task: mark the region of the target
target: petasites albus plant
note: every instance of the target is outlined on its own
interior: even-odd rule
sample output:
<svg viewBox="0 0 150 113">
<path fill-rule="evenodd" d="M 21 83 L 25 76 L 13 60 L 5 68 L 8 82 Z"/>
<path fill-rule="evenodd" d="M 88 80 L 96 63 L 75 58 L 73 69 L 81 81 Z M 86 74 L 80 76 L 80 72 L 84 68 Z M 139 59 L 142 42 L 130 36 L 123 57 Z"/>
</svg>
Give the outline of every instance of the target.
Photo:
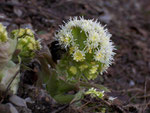
<svg viewBox="0 0 150 113">
<path fill-rule="evenodd" d="M 40 50 L 41 47 L 39 41 L 36 41 L 34 35 L 33 31 L 29 29 L 19 29 L 12 31 L 10 37 L 8 37 L 8 34 L 5 27 L 1 24 L 0 25 L 0 83 L 1 89 L 3 86 L 3 90 L 12 89 L 10 90 L 14 92 L 12 93 L 16 93 L 18 88 L 18 83 L 20 79 L 19 80 L 20 65 L 21 61 L 24 62 L 28 61 L 26 60 L 25 59 L 31 60 L 34 56 L 35 51 Z M 13 53 L 17 50 L 19 50 L 19 52 L 17 55 Z M 18 63 L 14 63 L 16 62 L 18 62 Z M 14 61 L 15 58 L 15 62 Z"/>
<path fill-rule="evenodd" d="M 53 74 L 49 72 L 51 76 L 50 75 L 50 79 L 43 77 L 45 81 L 47 90 L 56 101 L 60 103 L 66 103 L 75 101 L 82 97 L 81 95 L 85 94 L 89 94 L 93 97 L 97 97 L 102 98 L 104 94 L 104 91 L 108 91 L 108 89 L 101 85 L 90 83 L 90 80 L 94 80 L 99 74 L 101 74 L 106 71 L 108 67 L 112 64 L 113 60 L 113 57 L 115 53 L 113 52 L 114 48 L 113 42 L 110 40 L 111 35 L 106 28 L 99 23 L 99 22 L 92 20 L 87 20 L 83 18 L 72 18 L 60 28 L 57 32 L 55 36 L 55 37 L 62 49 L 63 50 L 67 51 L 62 55 L 61 59 L 57 62 L 55 72 L 53 69 Z M 47 67 L 42 69 L 48 70 L 47 69 L 51 67 L 50 66 L 48 64 Z M 71 91 L 77 92 L 72 94 L 67 93 Z M 48 60 L 44 61 L 43 59 L 43 62 L 48 62 Z M 45 64 L 43 64 L 43 67 L 47 65 Z M 45 73 L 49 71 L 47 71 L 43 74 L 46 75 Z M 88 89 L 87 93 L 86 89 Z"/>
<path fill-rule="evenodd" d="M 25 28 L 27 29 L 20 28 L 22 29 L 17 29 L 12 31 L 11 33 L 11 37 L 13 38 L 17 38 L 18 42 L 17 40 L 17 45 L 16 49 L 20 51 L 19 54 L 19 56 L 23 59 L 30 59 L 34 57 L 35 53 L 35 51 L 40 50 L 41 48 L 40 42 L 39 41 L 35 39 L 34 32 L 30 29 Z"/>
<path fill-rule="evenodd" d="M 18 71 L 20 66 L 16 64 L 11 60 L 12 58 L 12 56 L 16 48 L 17 43 L 17 39 L 12 39 L 8 37 L 8 34 L 5 27 L 1 24 L 0 25 L 0 85 L 2 89 L 0 89 L 1 90 L 6 90 L 6 89 L 10 83 L 11 83 L 11 89 L 15 94 L 17 90 L 18 77 L 16 77 L 12 83 L 10 82 L 13 81 L 12 80 L 14 76 L 17 72 Z"/>
</svg>

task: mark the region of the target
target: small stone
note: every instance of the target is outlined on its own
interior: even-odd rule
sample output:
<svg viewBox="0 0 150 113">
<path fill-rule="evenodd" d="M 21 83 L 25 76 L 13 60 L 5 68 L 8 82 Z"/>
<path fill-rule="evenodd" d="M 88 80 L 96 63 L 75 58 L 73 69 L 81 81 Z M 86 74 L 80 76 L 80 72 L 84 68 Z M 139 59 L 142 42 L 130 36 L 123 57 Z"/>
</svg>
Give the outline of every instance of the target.
<svg viewBox="0 0 150 113">
<path fill-rule="evenodd" d="M 24 100 L 28 103 L 31 103 L 32 104 L 36 102 L 34 101 L 29 97 L 28 97 Z"/>
<path fill-rule="evenodd" d="M 10 106 L 10 112 L 13 113 L 19 113 L 15 107 L 10 103 L 6 104 Z"/>
<path fill-rule="evenodd" d="M 20 8 L 15 7 L 14 9 L 14 13 L 19 17 L 21 17 L 23 13 L 22 10 L 18 9 Z"/>
<path fill-rule="evenodd" d="M 103 15 L 102 15 L 99 17 L 101 21 L 102 21 L 108 24 L 108 22 L 109 24 L 112 19 L 113 19 L 113 15 L 106 10 Z"/>
<path fill-rule="evenodd" d="M 135 85 L 135 82 L 132 80 L 130 80 L 129 84 L 131 87 Z"/>
<path fill-rule="evenodd" d="M 11 113 L 10 110 L 10 109 L 9 105 L 5 104 L 0 104 L 0 113 Z"/>
<path fill-rule="evenodd" d="M 10 102 L 17 106 L 27 107 L 26 102 L 25 100 L 15 95 L 14 95 L 10 97 L 9 100 Z"/>
<path fill-rule="evenodd" d="M 23 24 L 19 27 L 23 28 L 27 28 L 33 30 L 33 26 L 29 23 L 25 23 L 27 24 Z"/>
<path fill-rule="evenodd" d="M 29 109 L 25 107 L 17 107 L 17 109 L 19 112 L 20 113 L 31 113 L 33 112 Z"/>
<path fill-rule="evenodd" d="M 108 99 L 111 101 L 115 100 L 117 97 L 111 97 L 111 95 Z"/>
</svg>

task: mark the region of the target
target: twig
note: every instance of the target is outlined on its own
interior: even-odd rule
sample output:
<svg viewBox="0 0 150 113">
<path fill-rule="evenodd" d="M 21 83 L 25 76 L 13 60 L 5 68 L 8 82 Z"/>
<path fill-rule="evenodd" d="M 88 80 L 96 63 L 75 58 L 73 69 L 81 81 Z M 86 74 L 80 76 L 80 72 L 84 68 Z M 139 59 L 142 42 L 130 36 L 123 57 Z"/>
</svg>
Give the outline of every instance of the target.
<svg viewBox="0 0 150 113">
<path fill-rule="evenodd" d="M 8 89 L 9 91 L 10 86 L 12 83 L 14 79 L 15 79 L 19 72 L 19 69 L 15 74 L 14 76 L 8 85 L 6 89 L 3 93 L 4 96 L 2 96 L 2 100 L 1 98 L 0 103 L 2 103 L 4 99 L 7 95 Z"/>
<path fill-rule="evenodd" d="M 148 105 L 150 105 L 150 100 L 145 106 L 143 112 L 147 109 Z"/>
<path fill-rule="evenodd" d="M 114 92 L 118 92 L 122 93 L 127 92 L 135 92 L 133 91 L 138 92 L 144 93 L 144 90 L 139 88 L 130 88 L 132 89 L 121 90 L 117 91 L 115 90 L 111 90 Z"/>
<path fill-rule="evenodd" d="M 144 101 L 144 105 L 145 103 L 146 105 L 144 108 L 142 111 L 144 113 L 144 112 L 146 109 L 148 105 L 149 104 L 146 104 L 147 102 L 147 98 L 145 96 Z M 148 94 L 147 93 L 146 89 L 147 81 L 146 79 L 144 89 L 144 95 Z M 149 100 L 149 102 L 150 102 L 150 101 Z"/>
<path fill-rule="evenodd" d="M 60 107 L 56 110 L 55 110 L 50 113 L 60 113 L 60 111 L 62 111 L 68 107 L 69 107 L 69 104 L 68 104 L 66 105 L 65 105 L 61 107 Z"/>
<path fill-rule="evenodd" d="M 81 109 L 87 105 L 88 104 L 92 102 L 89 101 L 87 102 L 80 107 L 79 109 Z"/>
<path fill-rule="evenodd" d="M 146 98 L 150 97 L 150 94 L 146 94 L 148 95 L 137 96 L 136 98 L 140 99 L 141 98 Z"/>
</svg>

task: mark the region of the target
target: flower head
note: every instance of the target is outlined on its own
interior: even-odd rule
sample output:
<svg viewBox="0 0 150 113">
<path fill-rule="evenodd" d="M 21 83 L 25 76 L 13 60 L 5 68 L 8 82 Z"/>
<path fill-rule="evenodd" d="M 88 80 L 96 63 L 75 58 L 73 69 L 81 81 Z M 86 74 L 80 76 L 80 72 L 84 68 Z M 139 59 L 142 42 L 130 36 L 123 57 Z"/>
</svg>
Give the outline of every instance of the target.
<svg viewBox="0 0 150 113">
<path fill-rule="evenodd" d="M 29 29 L 22 29 L 22 28 L 18 30 L 15 30 L 11 32 L 12 38 L 16 38 L 14 37 L 18 38 L 17 49 L 19 49 L 21 52 L 18 54 L 22 57 L 33 57 L 34 55 L 34 51 L 39 50 L 41 47 L 40 42 L 36 40 L 35 39 L 33 31 Z"/>
<path fill-rule="evenodd" d="M 114 47 L 113 44 L 110 39 L 111 35 L 106 28 L 99 23 L 99 22 L 92 20 L 87 20 L 83 18 L 72 18 L 74 19 L 70 19 L 64 26 L 61 26 L 61 28 L 56 35 L 56 37 L 62 47 L 66 49 L 67 52 L 69 50 L 68 54 L 69 52 L 70 58 L 68 55 L 68 57 L 73 60 L 68 60 L 69 64 L 75 63 L 79 69 L 78 71 L 80 71 L 84 74 L 87 74 L 87 72 L 82 71 L 85 70 L 81 65 L 85 65 L 85 63 L 89 65 L 87 68 L 88 68 L 88 72 L 91 76 L 87 79 L 92 79 L 92 75 L 94 75 L 93 77 L 95 78 L 95 74 L 96 74 L 99 72 L 103 73 L 112 63 L 114 54 L 113 49 L 114 51 Z M 96 62 L 96 64 L 94 65 L 90 64 L 90 62 Z M 79 64 L 79 68 L 78 66 Z"/>
<path fill-rule="evenodd" d="M 30 29 L 26 29 L 20 28 L 22 29 L 13 30 L 11 33 L 11 38 L 17 38 L 15 37 L 20 38 L 28 36 L 33 37 L 34 37 L 34 34 L 32 30 Z"/>
<path fill-rule="evenodd" d="M 85 56 L 84 52 L 79 50 L 76 50 L 73 55 L 73 59 L 78 62 L 78 61 L 82 61 L 86 58 L 83 56 Z"/>
<path fill-rule="evenodd" d="M 106 58 L 105 51 L 103 50 L 99 50 L 95 52 L 94 60 L 95 59 L 97 61 L 99 61 L 103 63 L 105 62 L 105 56 Z"/>
<path fill-rule="evenodd" d="M 104 91 L 97 91 L 97 89 L 96 89 L 92 87 L 93 88 L 91 88 L 86 92 L 85 93 L 86 95 L 90 95 L 92 97 L 97 97 L 101 99 L 102 99 L 104 95 Z"/>
<path fill-rule="evenodd" d="M 6 42 L 8 39 L 8 35 L 5 27 L 0 23 L 0 42 Z"/>
<path fill-rule="evenodd" d="M 92 67 L 90 70 L 90 74 L 95 74 L 96 73 L 99 66 L 97 65 L 93 66 Z"/>
<path fill-rule="evenodd" d="M 83 71 L 88 68 L 88 65 L 84 64 L 80 66 L 79 67 L 80 71 Z"/>
<path fill-rule="evenodd" d="M 75 66 L 71 66 L 69 70 L 71 73 L 75 75 L 77 72 L 77 68 Z"/>
</svg>

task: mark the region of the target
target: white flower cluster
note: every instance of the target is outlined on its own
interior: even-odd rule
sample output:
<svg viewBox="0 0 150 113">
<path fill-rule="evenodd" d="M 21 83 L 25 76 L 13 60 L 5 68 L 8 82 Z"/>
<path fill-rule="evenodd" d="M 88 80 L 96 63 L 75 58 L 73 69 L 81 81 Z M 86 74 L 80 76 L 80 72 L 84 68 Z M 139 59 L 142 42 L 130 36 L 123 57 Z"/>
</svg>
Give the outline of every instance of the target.
<svg viewBox="0 0 150 113">
<path fill-rule="evenodd" d="M 85 93 L 86 95 L 90 95 L 92 97 L 97 97 L 101 99 L 104 97 L 104 91 L 97 91 L 97 89 L 96 89 L 92 87 L 93 88 L 91 88 L 87 91 Z"/>
<path fill-rule="evenodd" d="M 86 60 L 87 57 L 86 56 L 91 54 L 93 61 L 102 63 L 103 65 L 100 67 L 98 67 L 102 69 L 100 70 L 101 74 L 103 72 L 108 68 L 111 63 L 112 65 L 113 57 L 115 53 L 113 52 L 114 48 L 113 44 L 110 39 L 111 35 L 104 26 L 102 26 L 99 22 L 92 20 L 87 20 L 83 18 L 79 18 L 79 20 L 76 16 L 75 18 L 71 18 L 64 26 L 61 26 L 61 28 L 56 35 L 56 37 L 61 45 L 67 50 L 69 49 L 70 53 L 75 61 L 77 62 L 81 62 Z"/>
</svg>

